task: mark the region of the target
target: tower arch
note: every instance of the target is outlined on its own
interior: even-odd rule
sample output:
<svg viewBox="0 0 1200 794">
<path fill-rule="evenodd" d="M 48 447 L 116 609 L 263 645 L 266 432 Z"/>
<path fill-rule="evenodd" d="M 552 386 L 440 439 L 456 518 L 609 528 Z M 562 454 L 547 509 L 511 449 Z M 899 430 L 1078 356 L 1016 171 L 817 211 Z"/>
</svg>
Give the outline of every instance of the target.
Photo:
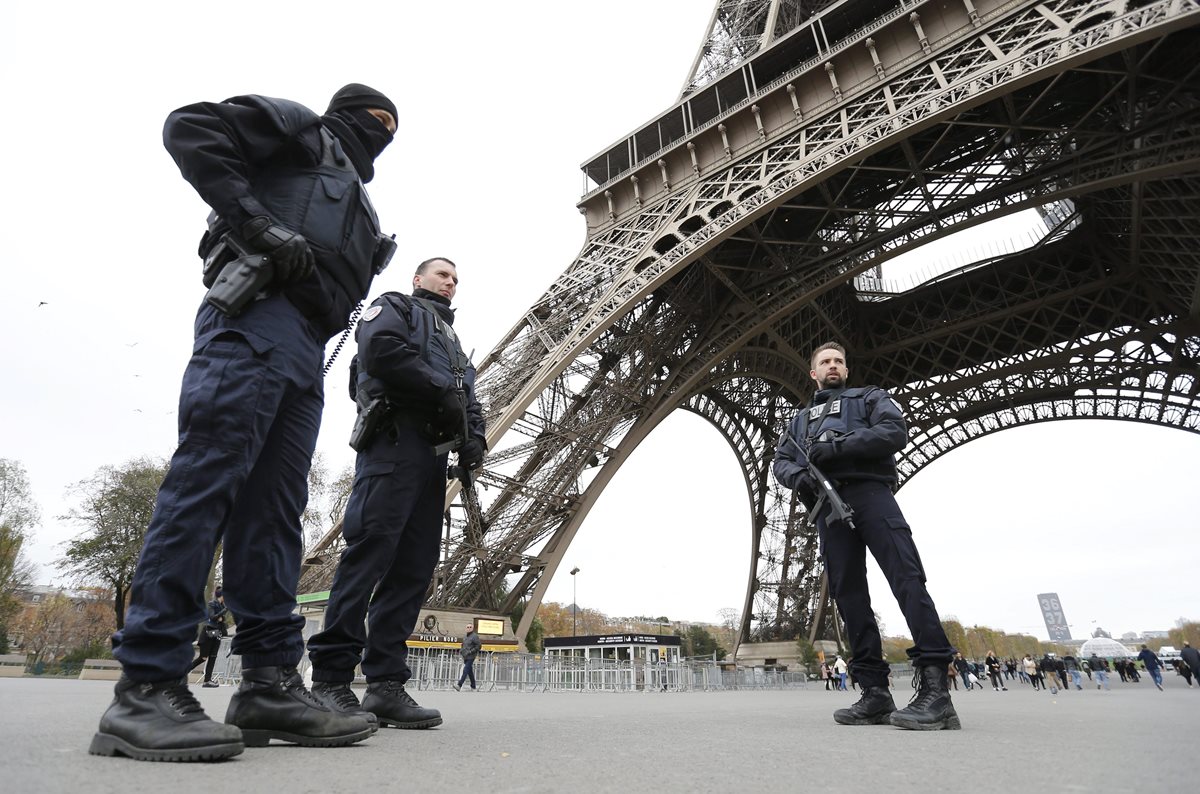
<svg viewBox="0 0 1200 794">
<path fill-rule="evenodd" d="M 825 5 L 720 0 L 710 26 L 712 43 L 734 42 L 700 57 L 677 104 L 583 166 L 594 185 L 579 201 L 589 234 L 581 253 L 480 364 L 478 383 L 492 448 L 479 480 L 488 490 L 459 495 L 453 490 L 443 556 L 428 596 L 431 604 L 502 612 L 538 589 L 615 470 L 668 412 L 681 408 L 705 415 L 740 454 L 753 504 L 764 505 L 741 636 L 774 638 L 821 630 L 819 571 L 794 509 L 769 487 L 768 438 L 806 397 L 807 352 L 830 336 L 847 343 L 856 381 L 888 387 L 905 408 L 914 442 L 900 457 L 905 479 L 957 444 L 998 427 L 1088 412 L 1196 430 L 1196 349 L 1200 325 L 1200 94 L 1196 59 L 1199 0 L 1154 0 L 1117 7 L 1079 0 L 913 4 L 855 18 L 852 5 L 839 6 L 836 26 Z M 908 289 L 887 284 L 886 262 L 924 242 L 1025 208 L 1047 217 L 1048 234 L 1027 249 L 997 251 Z M 334 530 L 306 560 L 301 590 L 315 590 L 330 577 L 340 544 Z M 820 28 L 816 53 L 802 34 Z M 512 584 L 505 599 L 496 596 L 501 581 Z"/>
</svg>

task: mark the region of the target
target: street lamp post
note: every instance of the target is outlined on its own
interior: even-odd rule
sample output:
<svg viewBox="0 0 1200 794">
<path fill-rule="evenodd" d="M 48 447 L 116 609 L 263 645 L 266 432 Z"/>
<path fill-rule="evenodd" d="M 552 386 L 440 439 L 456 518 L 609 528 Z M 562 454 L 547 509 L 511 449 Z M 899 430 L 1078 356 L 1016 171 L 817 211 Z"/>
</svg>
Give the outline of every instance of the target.
<svg viewBox="0 0 1200 794">
<path fill-rule="evenodd" d="M 573 567 L 571 571 L 569 572 L 572 577 L 573 591 L 572 618 L 572 635 L 577 637 L 576 622 L 576 617 L 578 608 L 576 590 L 576 574 L 581 570 L 577 567 Z"/>
</svg>

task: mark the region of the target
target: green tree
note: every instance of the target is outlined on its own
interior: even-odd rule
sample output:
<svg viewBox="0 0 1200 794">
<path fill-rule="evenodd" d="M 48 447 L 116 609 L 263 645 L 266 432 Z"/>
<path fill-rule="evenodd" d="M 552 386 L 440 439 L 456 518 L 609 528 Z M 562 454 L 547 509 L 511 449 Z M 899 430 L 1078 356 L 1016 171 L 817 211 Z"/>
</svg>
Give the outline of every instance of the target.
<svg viewBox="0 0 1200 794">
<path fill-rule="evenodd" d="M 37 568 L 24 553 L 33 528 L 40 522 L 40 511 L 32 497 L 30 484 L 23 466 L 16 461 L 0 458 L 0 653 L 7 653 L 9 628 L 20 607 L 19 592 L 32 584 Z"/>
<path fill-rule="evenodd" d="M 715 652 L 715 659 L 723 660 L 727 654 L 726 650 L 720 646 L 716 638 L 703 626 L 693 624 L 687 627 L 686 631 L 675 629 L 674 634 L 682 638 L 683 655 L 687 657 L 712 657 Z"/>
<path fill-rule="evenodd" d="M 820 660 L 819 654 L 814 645 L 802 636 L 797 639 L 798 655 L 800 662 L 804 665 L 806 672 L 812 672 L 816 670 Z"/>
<path fill-rule="evenodd" d="M 542 639 L 545 633 L 545 627 L 536 615 L 532 621 L 524 641 L 526 649 L 532 653 L 538 653 L 542 651 Z M 522 600 L 516 604 L 510 616 L 514 629 L 520 624 L 527 606 L 526 601 Z"/>
<path fill-rule="evenodd" d="M 116 628 L 123 628 L 126 600 L 160 485 L 166 475 L 167 463 L 161 460 L 139 457 L 119 466 L 102 466 L 91 479 L 81 481 L 71 488 L 81 500 L 63 519 L 84 526 L 83 534 L 65 544 L 65 551 L 57 565 L 83 583 L 100 583 L 112 589 Z"/>
</svg>

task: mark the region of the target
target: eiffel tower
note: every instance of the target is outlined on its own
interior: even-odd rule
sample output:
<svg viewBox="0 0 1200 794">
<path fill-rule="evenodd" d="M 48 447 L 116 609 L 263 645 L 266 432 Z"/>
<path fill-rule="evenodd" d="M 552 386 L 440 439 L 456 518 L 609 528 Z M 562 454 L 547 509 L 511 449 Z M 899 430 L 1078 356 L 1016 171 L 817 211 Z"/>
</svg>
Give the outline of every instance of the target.
<svg viewBox="0 0 1200 794">
<path fill-rule="evenodd" d="M 491 450 L 479 480 L 487 489 L 448 493 L 451 521 L 426 604 L 502 615 L 528 600 L 517 634 L 523 637 L 578 528 L 625 459 L 672 411 L 687 410 L 709 420 L 736 452 L 753 510 L 752 570 L 741 613 L 740 642 L 831 637 L 837 628 L 805 509 L 775 483 L 769 471 L 778 434 L 810 393 L 808 354 L 818 342 L 837 337 L 849 347 L 858 381 L 887 387 L 906 411 L 911 444 L 897 459 L 902 484 L 941 455 L 971 440 L 1014 426 L 1073 418 L 1109 418 L 1200 432 L 1200 18 L 1200 0 L 719 0 L 677 103 L 582 165 L 593 187 L 579 202 L 588 237 L 577 257 L 479 365 L 478 380 Z M 885 276 L 885 264 L 936 239 L 1026 210 L 1037 213 L 1037 231 L 1020 240 L 998 240 L 904 280 Z M 327 589 L 341 546 L 336 526 L 305 560 L 300 592 Z"/>
</svg>

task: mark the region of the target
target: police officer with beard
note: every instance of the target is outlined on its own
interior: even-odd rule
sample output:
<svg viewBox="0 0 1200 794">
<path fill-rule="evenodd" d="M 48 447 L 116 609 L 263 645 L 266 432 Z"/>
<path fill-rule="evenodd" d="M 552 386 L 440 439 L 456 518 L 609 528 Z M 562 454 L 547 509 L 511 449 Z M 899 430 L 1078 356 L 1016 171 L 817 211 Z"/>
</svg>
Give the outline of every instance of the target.
<svg viewBox="0 0 1200 794">
<path fill-rule="evenodd" d="M 446 258 L 423 261 L 413 277 L 413 295 L 385 292 L 364 314 L 357 330 L 358 354 L 351 366 L 351 391 L 360 412 L 350 444 L 358 451 L 355 479 L 341 530 L 346 545 L 335 574 L 326 609 L 323 630 L 308 640 L 314 694 L 330 707 L 346 714 L 371 714 L 380 725 L 411 729 L 429 728 L 443 723 L 439 711 L 419 706 L 404 687 L 412 672 L 406 663 L 407 647 L 437 561 L 447 478 L 447 452 L 457 450 L 459 468 L 468 473 L 480 467 L 486 449 L 481 408 L 474 394 L 474 370 L 453 329 L 454 311 L 449 307 L 459 285 L 456 265 Z M 368 685 L 361 705 L 350 687 L 359 663 Z"/>
<path fill-rule="evenodd" d="M 907 445 L 907 431 L 901 411 L 886 391 L 873 387 L 847 389 L 845 351 L 837 342 L 827 342 L 813 352 L 811 376 L 819 388 L 807 407 L 795 417 L 778 445 L 773 471 L 781 484 L 793 489 L 811 512 L 816 503 L 820 487 L 809 470 L 810 462 L 835 484 L 843 501 L 853 510 L 853 529 L 830 517 L 829 509 L 822 509 L 816 519 L 830 589 L 848 631 L 852 648 L 851 675 L 862 685 L 862 696 L 854 706 L 834 712 L 835 722 L 849 725 L 890 724 L 916 730 L 960 729 L 961 725 L 947 689 L 947 668 L 954 654 L 925 585 L 925 573 L 908 525 L 891 492 L 897 481 L 894 456 Z M 869 548 L 895 593 L 915 642 L 908 652 L 916 671 L 917 691 L 908 708 L 897 711 L 888 689 L 889 665 L 883 660 L 880 633 L 872 610 L 867 586 L 865 554 Z"/>
<path fill-rule="evenodd" d="M 307 478 L 323 408 L 322 360 L 326 341 L 345 326 L 390 252 L 364 186 L 374 175 L 374 160 L 390 142 L 397 125 L 397 108 L 386 96 L 362 84 L 349 84 L 335 93 L 324 116 L 292 101 L 252 95 L 186 106 L 170 114 L 164 128 L 164 143 L 186 179 L 213 211 L 199 253 L 206 261 L 206 284 L 229 284 L 254 261 L 254 291 L 238 309 L 208 298 L 196 314 L 194 351 L 184 375 L 179 410 L 179 444 L 160 490 L 133 581 L 124 627 L 113 636 L 114 653 L 124 670 L 89 752 L 147 760 L 191 761 L 224 759 L 275 738 L 304 745 L 337 746 L 357 742 L 373 732 L 366 718 L 330 711 L 311 695 L 294 669 L 303 655 L 302 618 L 294 614 L 302 541 L 300 519 L 307 497 Z M 221 724 L 209 719 L 186 686 L 193 629 L 203 616 L 203 590 L 218 542 L 222 543 L 224 594 L 239 627 L 231 651 L 242 656 L 242 681 Z"/>
</svg>

